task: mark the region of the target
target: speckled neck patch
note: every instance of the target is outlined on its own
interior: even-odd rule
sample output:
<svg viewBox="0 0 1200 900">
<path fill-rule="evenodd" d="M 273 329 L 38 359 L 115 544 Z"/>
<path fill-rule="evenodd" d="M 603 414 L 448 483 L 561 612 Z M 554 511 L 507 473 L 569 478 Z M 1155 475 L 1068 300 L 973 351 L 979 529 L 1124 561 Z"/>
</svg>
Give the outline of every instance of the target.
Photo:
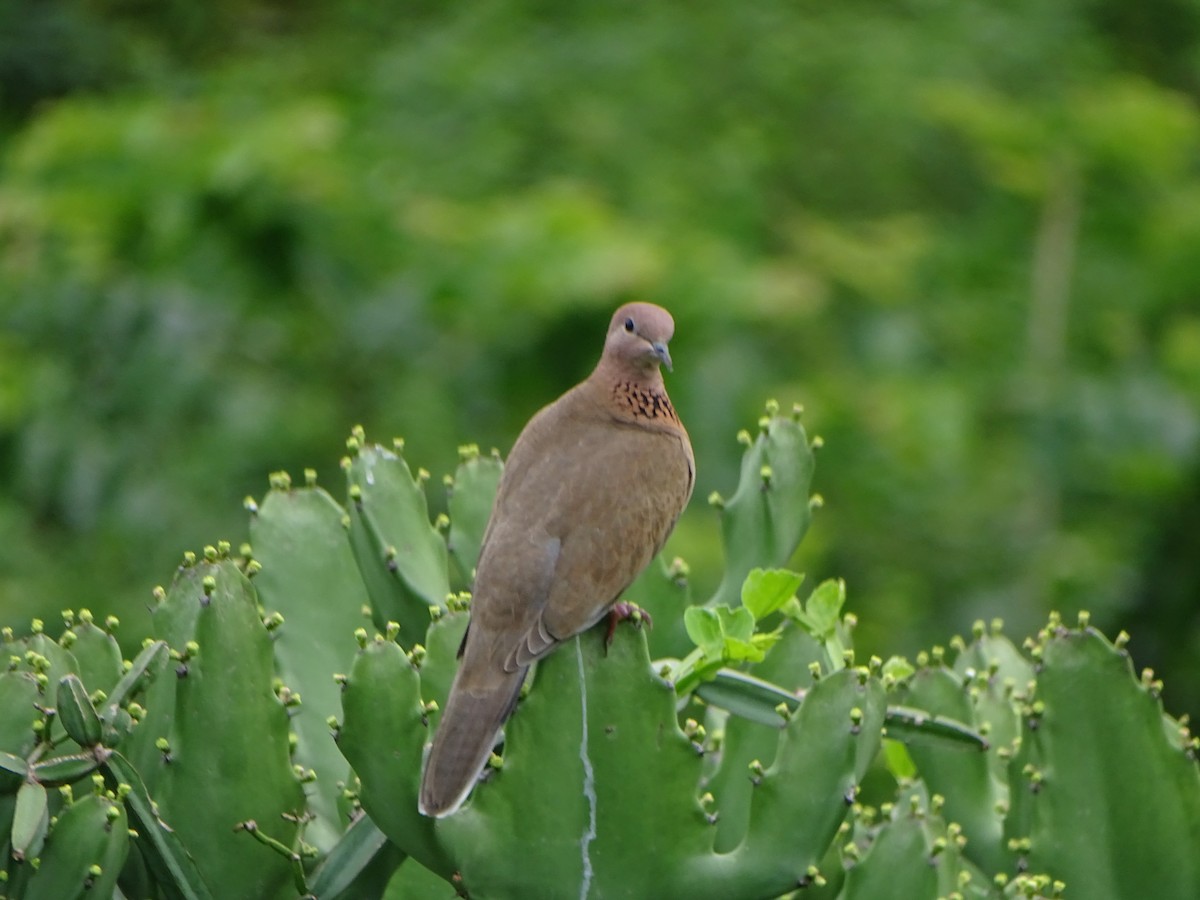
<svg viewBox="0 0 1200 900">
<path fill-rule="evenodd" d="M 632 418 L 669 422 L 679 425 L 680 421 L 666 393 L 655 391 L 633 382 L 623 381 L 616 384 L 613 390 L 613 398 L 617 406 L 628 411 Z"/>
</svg>

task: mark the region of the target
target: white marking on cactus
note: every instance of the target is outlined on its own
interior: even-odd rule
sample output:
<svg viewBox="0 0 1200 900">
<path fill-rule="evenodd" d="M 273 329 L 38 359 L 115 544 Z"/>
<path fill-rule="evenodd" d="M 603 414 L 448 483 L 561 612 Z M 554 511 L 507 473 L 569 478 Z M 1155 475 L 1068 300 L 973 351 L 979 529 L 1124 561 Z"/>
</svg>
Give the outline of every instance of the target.
<svg viewBox="0 0 1200 900">
<path fill-rule="evenodd" d="M 593 876 L 593 869 L 590 857 L 590 843 L 597 837 L 597 799 L 594 780 L 594 771 L 588 754 L 588 711 L 585 673 L 580 638 L 576 636 L 575 644 L 580 686 L 582 727 L 580 756 L 583 767 L 583 794 L 588 803 L 589 819 L 588 827 L 580 841 L 582 858 L 582 879 L 579 897 L 584 900 L 588 897 Z"/>
</svg>

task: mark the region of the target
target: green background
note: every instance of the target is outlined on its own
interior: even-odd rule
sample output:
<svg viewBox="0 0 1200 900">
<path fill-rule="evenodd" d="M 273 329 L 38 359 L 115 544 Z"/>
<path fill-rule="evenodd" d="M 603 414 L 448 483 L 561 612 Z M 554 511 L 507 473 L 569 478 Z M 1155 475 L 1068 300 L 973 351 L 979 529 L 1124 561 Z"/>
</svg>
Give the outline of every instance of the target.
<svg viewBox="0 0 1200 900">
<path fill-rule="evenodd" d="M 700 472 L 696 497 L 668 549 L 690 561 L 699 597 L 715 587 L 722 565 L 707 493 L 734 489 L 739 427 L 752 427 L 767 396 L 806 406 L 806 426 L 825 440 L 814 482 L 826 501 L 794 563 L 812 579 L 845 576 L 864 652 L 907 653 L 998 615 L 1023 635 L 1053 610 L 1089 609 L 1104 630 L 1129 629 L 1134 659 L 1165 677 L 1167 709 L 1200 713 L 1200 86 L 1200 5 L 1192 0 L 1086 0 L 628 3 L 148 2 L 141 0 L 5 0 L 0 5 L 0 619 L 13 625 L 69 607 L 121 615 L 131 645 L 145 632 L 151 586 L 169 580 L 181 550 L 247 535 L 242 496 L 264 494 L 269 470 L 311 467 L 340 495 L 342 439 L 360 421 L 376 440 L 404 435 L 411 464 L 429 469 L 433 504 L 463 442 L 508 449 L 528 415 L 590 371 L 611 311 L 628 298 L 663 303 L 678 320 L 670 392 L 693 437 Z"/>
</svg>

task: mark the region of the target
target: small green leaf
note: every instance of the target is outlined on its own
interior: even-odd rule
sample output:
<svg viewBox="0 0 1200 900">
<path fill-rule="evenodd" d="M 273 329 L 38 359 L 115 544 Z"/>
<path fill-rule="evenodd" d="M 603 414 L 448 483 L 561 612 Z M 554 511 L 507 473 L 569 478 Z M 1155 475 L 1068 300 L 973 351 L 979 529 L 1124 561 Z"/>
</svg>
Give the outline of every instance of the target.
<svg viewBox="0 0 1200 900">
<path fill-rule="evenodd" d="M 715 610 L 718 617 L 722 631 L 726 637 L 748 642 L 754 634 L 755 619 L 749 610 L 742 606 L 732 610 L 725 607 L 719 607 Z"/>
<path fill-rule="evenodd" d="M 836 628 L 845 599 L 845 582 L 840 579 L 830 579 L 821 583 L 812 593 L 805 604 L 806 620 L 801 622 L 816 636 L 823 638 L 833 633 Z"/>
<path fill-rule="evenodd" d="M 739 661 L 760 662 L 764 657 L 764 651 L 755 646 L 752 642 L 731 637 L 727 637 L 725 641 L 725 651 L 726 659 L 733 661 Z"/>
<path fill-rule="evenodd" d="M 695 645 L 700 648 L 705 656 L 717 656 L 721 654 L 724 641 L 723 631 L 721 623 L 716 612 L 710 609 L 699 607 L 690 607 L 685 611 L 684 623 L 688 635 Z"/>
<path fill-rule="evenodd" d="M 764 654 L 770 650 L 782 637 L 782 632 L 779 628 L 771 632 L 761 633 L 754 634 L 751 640 L 754 646 L 761 650 Z"/>
<path fill-rule="evenodd" d="M 769 569 L 755 568 L 748 574 L 743 584 L 741 594 L 742 605 L 750 611 L 757 622 L 776 611 L 793 598 L 804 578 L 802 574 L 783 569 Z"/>
</svg>

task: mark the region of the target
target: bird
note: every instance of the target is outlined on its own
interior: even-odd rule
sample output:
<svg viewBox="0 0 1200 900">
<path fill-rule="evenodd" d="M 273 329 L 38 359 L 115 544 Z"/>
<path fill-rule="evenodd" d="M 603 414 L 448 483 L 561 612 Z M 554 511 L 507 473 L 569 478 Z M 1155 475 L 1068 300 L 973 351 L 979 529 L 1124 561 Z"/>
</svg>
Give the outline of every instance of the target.
<svg viewBox="0 0 1200 900">
<path fill-rule="evenodd" d="M 454 814 L 469 795 L 517 701 L 529 667 L 564 642 L 601 621 L 613 610 L 623 592 L 659 553 L 694 491 L 695 461 L 688 434 L 668 397 L 660 368 L 673 369 L 668 344 L 675 332 L 670 312 L 649 302 L 624 303 L 612 316 L 599 362 L 586 379 L 537 412 L 521 431 L 505 463 L 477 563 L 467 630 L 459 649 L 459 665 L 424 764 L 417 808 L 423 815 L 438 818 Z"/>
</svg>

